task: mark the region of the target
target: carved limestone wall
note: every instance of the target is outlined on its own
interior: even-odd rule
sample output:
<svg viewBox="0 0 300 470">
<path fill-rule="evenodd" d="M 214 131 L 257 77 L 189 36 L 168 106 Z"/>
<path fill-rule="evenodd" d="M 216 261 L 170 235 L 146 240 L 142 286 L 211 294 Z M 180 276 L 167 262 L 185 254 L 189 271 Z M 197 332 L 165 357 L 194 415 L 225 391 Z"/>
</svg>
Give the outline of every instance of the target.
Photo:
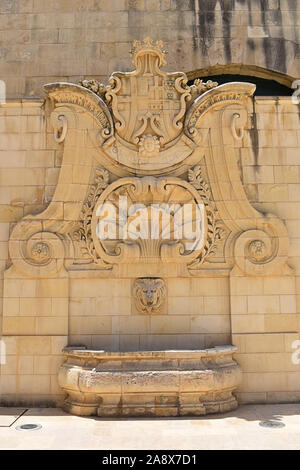
<svg viewBox="0 0 300 470">
<path fill-rule="evenodd" d="M 60 403 L 63 396 L 56 380 L 63 346 L 80 347 L 115 352 L 169 350 L 202 350 L 232 344 L 238 347 L 235 357 L 243 372 L 237 396 L 243 401 L 279 401 L 299 398 L 299 367 L 291 360 L 294 341 L 299 340 L 299 319 L 296 306 L 296 266 L 289 259 L 289 232 L 281 214 L 293 207 L 270 205 L 253 182 L 260 178 L 258 160 L 263 158 L 265 146 L 261 140 L 258 156 L 253 141 L 258 138 L 253 127 L 253 94 L 255 86 L 250 83 L 231 82 L 223 85 L 196 83 L 189 88 L 184 72 L 167 73 L 161 70 L 165 62 L 163 43 L 146 38 L 143 42 L 135 41 L 132 50 L 134 71 L 113 73 L 107 86 L 93 82 L 45 84 L 47 128 L 45 134 L 62 159 L 50 204 L 16 219 L 9 236 L 9 256 L 4 273 L 2 336 L 7 343 L 11 362 L 4 367 L 5 386 L 1 390 L 1 401 L 21 403 Z M 283 122 L 296 127 L 298 115 L 287 108 L 282 114 Z M 270 103 L 262 102 L 259 125 L 263 120 Z M 251 159 L 255 159 L 252 171 L 253 180 L 249 179 Z M 183 231 L 179 222 L 184 219 L 186 226 Z M 278 191 L 275 184 L 269 191 Z"/>
</svg>

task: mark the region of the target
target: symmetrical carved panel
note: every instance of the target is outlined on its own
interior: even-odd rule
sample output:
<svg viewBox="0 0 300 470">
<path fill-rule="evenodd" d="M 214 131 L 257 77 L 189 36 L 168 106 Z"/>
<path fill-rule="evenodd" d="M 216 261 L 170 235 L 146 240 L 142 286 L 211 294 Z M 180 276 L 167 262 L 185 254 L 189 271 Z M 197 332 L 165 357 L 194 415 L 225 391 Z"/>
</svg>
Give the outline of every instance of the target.
<svg viewBox="0 0 300 470">
<path fill-rule="evenodd" d="M 119 179 L 107 187 L 99 197 L 94 207 L 91 222 L 91 235 L 97 255 L 107 263 L 132 262 L 141 260 L 143 263 L 148 260 L 153 262 L 166 261 L 172 258 L 179 262 L 189 263 L 201 254 L 207 242 L 207 229 L 208 225 L 205 206 L 198 191 L 186 181 L 173 177 L 160 178 L 150 177 L 137 178 L 130 177 Z M 192 223 L 193 212 L 199 211 L 199 234 L 195 233 L 195 239 L 184 239 L 185 234 L 184 228 L 180 223 L 187 211 L 183 212 L 184 208 L 191 208 L 190 214 L 186 215 L 191 219 L 184 221 Z M 102 215 L 101 208 L 111 211 L 113 236 L 105 239 L 99 236 L 99 221 Z"/>
<path fill-rule="evenodd" d="M 198 348 L 207 312 L 215 313 L 216 322 L 209 322 L 209 333 L 203 335 L 209 343 L 229 335 L 242 337 L 246 356 L 260 333 L 274 334 L 292 313 L 274 321 L 269 314 L 271 293 L 264 298 L 265 285 L 280 298 L 280 280 L 291 273 L 287 265 L 289 241 L 285 224 L 275 215 L 258 211 L 249 202 L 241 180 L 239 153 L 250 151 L 246 143 L 253 108 L 252 95 L 256 87 L 250 83 L 229 83 L 219 86 L 215 83 L 198 80 L 189 87 L 184 72 L 167 73 L 162 71 L 165 55 L 161 43 L 148 39 L 135 43 L 132 50 L 134 70 L 128 73 L 114 72 L 106 86 L 92 79 L 78 84 L 56 83 L 45 85 L 50 126 L 53 130 L 53 143 L 63 155 L 58 182 L 50 204 L 42 213 L 25 217 L 14 225 L 9 242 L 11 265 L 4 275 L 5 312 L 3 316 L 6 335 L 35 335 L 49 338 L 49 347 L 68 337 L 70 342 L 82 336 L 94 347 L 94 338 L 99 348 L 128 349 L 123 352 L 68 350 L 59 374 L 60 385 L 68 395 L 64 408 L 76 414 L 120 415 L 197 415 L 234 409 L 238 402 L 233 395 L 240 381 L 241 370 L 231 357 L 237 348 L 219 347 L 202 350 L 178 351 L 181 345 Z M 254 303 L 262 302 L 261 315 L 251 315 L 251 326 L 247 315 L 235 315 L 229 309 L 234 300 L 244 307 L 239 298 L 232 299 L 246 283 Z M 132 348 L 166 348 L 169 338 L 176 351 L 127 352 Z M 263 280 L 249 277 L 274 275 L 275 284 L 264 284 Z M 16 317 L 26 312 L 29 326 Z M 172 294 L 167 297 L 166 282 Z M 220 285 L 220 296 L 213 297 Z"/>
<path fill-rule="evenodd" d="M 10 257 L 18 271 L 39 277 L 56 275 L 60 270 L 93 265 L 93 269 L 109 269 L 126 264 L 138 263 L 147 270 L 148 263 L 163 263 L 166 270 L 170 262 L 186 266 L 186 274 L 200 275 L 204 269 L 222 269 L 227 272 L 235 265 L 247 275 L 268 274 L 279 271 L 286 261 L 288 250 L 287 231 L 282 221 L 272 214 L 262 214 L 252 207 L 248 200 L 241 181 L 236 152 L 242 146 L 248 123 L 248 112 L 255 86 L 249 83 L 230 83 L 219 86 L 215 83 L 198 80 L 190 87 L 183 72 L 166 73 L 161 70 L 165 57 L 161 42 L 154 42 L 148 38 L 142 42 L 135 42 L 132 51 L 135 70 L 127 73 L 114 72 L 106 86 L 94 81 L 84 81 L 80 84 L 56 83 L 45 86 L 52 108 L 51 118 L 55 141 L 65 149 L 58 183 L 51 203 L 42 214 L 26 217 L 15 226 L 10 239 Z M 133 207 L 144 206 L 149 217 L 149 206 L 178 207 L 169 211 L 172 229 L 167 237 L 160 225 L 155 237 L 120 235 L 120 224 L 116 221 L 116 234 L 112 237 L 99 237 L 99 224 L 104 216 L 101 210 L 109 204 L 115 207 L 115 215 L 120 216 L 120 207 L 116 202 L 125 197 L 128 208 L 127 229 L 131 222 L 136 230 L 138 225 Z M 189 204 L 194 208 L 190 222 L 200 228 L 201 240 L 193 246 L 176 228 L 175 219 L 179 206 Z M 201 208 L 202 217 L 196 222 L 196 207 Z"/>
</svg>

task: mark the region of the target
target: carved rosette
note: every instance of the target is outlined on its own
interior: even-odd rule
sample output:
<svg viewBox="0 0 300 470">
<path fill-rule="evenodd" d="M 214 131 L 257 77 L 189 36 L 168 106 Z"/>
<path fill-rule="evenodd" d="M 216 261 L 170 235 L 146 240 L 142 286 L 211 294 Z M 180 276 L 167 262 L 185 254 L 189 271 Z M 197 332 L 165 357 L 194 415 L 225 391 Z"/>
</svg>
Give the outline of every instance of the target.
<svg viewBox="0 0 300 470">
<path fill-rule="evenodd" d="M 141 313 L 146 314 L 152 314 L 159 313 L 165 301 L 166 295 L 166 286 L 164 280 L 159 278 L 140 278 L 135 281 L 133 291 L 133 296 L 137 310 Z"/>
<path fill-rule="evenodd" d="M 11 235 L 9 242 L 9 252 L 13 263 L 17 270 L 27 275 L 35 277 L 50 277 L 57 274 L 63 267 L 65 252 L 63 241 L 58 235 L 52 232 L 43 231 L 42 221 L 38 220 L 33 220 L 29 217 L 24 219 L 16 225 Z"/>
<path fill-rule="evenodd" d="M 263 240 L 257 239 L 248 243 L 247 252 L 248 250 L 247 257 L 250 259 L 255 263 L 265 262 L 269 258 L 268 251 L 266 243 Z"/>
<path fill-rule="evenodd" d="M 30 257 L 36 264 L 44 264 L 48 262 L 51 257 L 51 250 L 49 245 L 43 241 L 35 242 L 35 239 L 34 242 L 33 246 L 31 246 L 31 250 Z M 31 242 L 33 241 L 32 239 Z"/>
<path fill-rule="evenodd" d="M 285 227 L 283 223 L 270 213 L 267 217 L 270 223 L 265 223 L 265 229 L 252 229 L 242 232 L 238 237 L 235 243 L 234 250 L 235 261 L 240 270 L 248 275 L 269 275 L 278 272 L 287 261 L 289 242 Z"/>
</svg>

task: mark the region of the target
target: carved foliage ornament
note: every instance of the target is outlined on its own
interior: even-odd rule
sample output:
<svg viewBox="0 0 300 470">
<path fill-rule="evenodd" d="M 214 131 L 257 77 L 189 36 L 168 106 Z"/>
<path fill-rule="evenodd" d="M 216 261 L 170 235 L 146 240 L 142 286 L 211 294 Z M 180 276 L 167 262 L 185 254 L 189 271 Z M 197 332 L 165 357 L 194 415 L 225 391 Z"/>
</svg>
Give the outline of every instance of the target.
<svg viewBox="0 0 300 470">
<path fill-rule="evenodd" d="M 192 186 L 197 190 L 201 197 L 201 198 L 205 205 L 207 218 L 207 223 L 208 227 L 206 240 L 200 254 L 193 263 L 188 266 L 191 268 L 201 264 L 211 256 L 215 254 L 215 250 L 218 244 L 225 235 L 225 231 L 220 220 L 218 220 L 218 213 L 212 198 L 210 187 L 205 180 L 202 175 L 201 167 L 198 165 L 188 171 L 188 179 Z"/>
<path fill-rule="evenodd" d="M 80 243 L 81 255 L 91 258 L 94 263 L 99 264 L 103 264 L 103 261 L 99 257 L 95 249 L 94 241 L 92 236 L 91 227 L 92 216 L 95 205 L 102 193 L 109 183 L 109 174 L 107 170 L 98 166 L 95 170 L 95 178 L 89 192 L 87 200 L 84 202 L 80 216 L 79 228 L 73 233 L 74 239 Z"/>
<path fill-rule="evenodd" d="M 148 257 L 157 262 L 171 259 L 177 262 L 185 262 L 190 269 L 201 264 L 214 254 L 218 244 L 226 232 L 219 220 L 217 211 L 211 197 L 211 190 L 202 175 L 200 165 L 188 171 L 188 182 L 174 177 L 162 178 L 147 177 L 141 178 L 122 178 L 109 185 L 108 171 L 98 166 L 95 171 L 96 175 L 94 183 L 91 187 L 89 195 L 82 208 L 79 228 L 73 233 L 73 237 L 80 245 L 81 255 L 96 264 L 109 267 L 113 264 L 121 262 L 145 262 Z M 198 225 L 192 232 L 192 239 L 186 229 L 190 227 L 190 223 Z M 99 217 L 104 231 L 100 236 L 101 227 L 99 223 Z M 103 214 L 108 215 L 107 223 Z"/>
</svg>

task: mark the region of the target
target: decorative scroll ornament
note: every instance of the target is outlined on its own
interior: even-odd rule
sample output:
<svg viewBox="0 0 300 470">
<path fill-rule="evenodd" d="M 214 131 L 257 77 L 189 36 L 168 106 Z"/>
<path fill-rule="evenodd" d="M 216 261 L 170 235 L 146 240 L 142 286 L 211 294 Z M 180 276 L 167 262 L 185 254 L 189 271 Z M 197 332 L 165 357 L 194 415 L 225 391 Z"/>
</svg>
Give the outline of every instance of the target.
<svg viewBox="0 0 300 470">
<path fill-rule="evenodd" d="M 9 241 L 9 251 L 12 262 L 18 271 L 24 274 L 34 277 L 51 277 L 56 274 L 62 269 L 65 255 L 65 248 L 63 242 L 58 234 L 48 232 L 43 230 L 42 222 L 33 218 L 35 216 L 27 216 L 15 226 Z"/>
<path fill-rule="evenodd" d="M 231 128 L 232 133 L 235 139 L 238 140 L 242 140 L 244 136 L 244 129 L 242 126 L 239 130 L 237 127 L 237 121 L 240 117 L 240 114 L 238 113 L 234 113 L 232 117 Z"/>
<path fill-rule="evenodd" d="M 136 280 L 134 284 L 133 295 L 135 303 L 137 310 L 141 313 L 148 314 L 152 314 L 159 313 L 165 301 L 166 293 L 166 288 L 165 283 L 163 279 L 157 278 L 141 278 Z"/>
<path fill-rule="evenodd" d="M 62 115 L 59 115 L 57 120 L 61 122 L 61 127 L 54 131 L 54 137 L 56 142 L 58 143 L 62 143 L 64 140 L 66 136 L 67 130 L 67 120 L 66 116 Z"/>
<path fill-rule="evenodd" d="M 285 227 L 281 220 L 271 214 L 267 214 L 264 222 L 260 224 L 262 228 L 247 230 L 241 233 L 236 240 L 234 250 L 235 261 L 240 270 L 250 276 L 261 275 L 269 275 L 281 269 L 287 259 L 288 253 L 288 239 Z"/>
<path fill-rule="evenodd" d="M 95 171 L 96 174 L 94 183 L 91 187 L 87 200 L 83 203 L 80 219 L 80 225 L 73 235 L 76 241 L 80 242 L 81 254 L 85 257 L 90 257 L 95 264 L 103 264 L 103 261 L 99 257 L 95 249 L 94 241 L 92 235 L 91 226 L 93 210 L 98 199 L 109 183 L 109 174 L 107 170 L 99 167 L 97 167 Z"/>
<path fill-rule="evenodd" d="M 94 80 L 82 81 L 80 85 L 68 83 L 53 83 L 44 86 L 49 99 L 50 118 L 56 141 L 62 143 L 63 157 L 58 183 L 50 204 L 43 213 L 26 217 L 16 224 L 10 237 L 9 246 L 11 259 L 18 272 L 37 277 L 54 276 L 65 268 L 76 269 L 81 264 L 94 264 L 93 269 L 109 269 L 118 264 L 140 263 L 133 267 L 134 276 L 157 275 L 157 265 L 161 262 L 166 271 L 175 267 L 181 272 L 195 274 L 204 268 L 225 269 L 234 267 L 248 275 L 268 275 L 279 271 L 285 265 L 288 255 L 288 235 L 283 222 L 273 215 L 260 213 L 249 202 L 241 181 L 236 155 L 239 148 L 247 141 L 242 139 L 250 125 L 248 116 L 255 84 L 234 82 L 221 85 L 196 79 L 190 87 L 183 72 L 167 73 L 162 71 L 166 54 L 160 41 L 147 40 L 134 42 L 132 52 L 135 70 L 127 73 L 117 72 L 113 73 L 107 86 Z M 188 247 L 186 238 L 178 234 L 174 211 L 172 215 L 173 231 L 169 237 L 159 228 L 155 238 L 119 236 L 110 239 L 98 237 L 99 209 L 106 202 L 114 205 L 120 196 L 126 196 L 129 208 L 128 223 L 136 223 L 133 207 L 140 204 L 148 210 L 152 204 L 174 205 L 181 203 L 202 207 L 201 242 Z M 200 163 L 205 153 L 207 184 L 201 172 Z M 96 181 L 88 192 L 96 161 Z M 128 265 L 119 269 L 128 275 Z M 114 181 L 109 185 L 108 169 Z M 188 171 L 188 182 L 182 178 Z"/>
<path fill-rule="evenodd" d="M 221 222 L 217 219 L 218 213 L 212 200 L 211 191 L 208 185 L 202 176 L 201 167 L 198 165 L 188 171 L 188 179 L 191 184 L 199 193 L 205 205 L 207 217 L 207 224 L 208 224 L 206 241 L 198 258 L 188 266 L 191 268 L 201 264 L 211 256 L 215 254 L 215 249 L 225 234 L 225 230 L 222 226 Z"/>
<path fill-rule="evenodd" d="M 89 88 L 70 83 L 58 82 L 44 85 L 44 89 L 51 100 L 56 104 L 56 108 L 52 113 L 51 118 L 51 122 L 54 128 L 54 137 L 57 142 L 62 142 L 65 138 L 69 127 L 67 118 L 64 113 L 61 112 L 61 107 L 68 110 L 69 114 L 71 109 L 73 110 L 78 108 L 87 111 L 91 117 L 95 120 L 99 128 L 101 141 L 101 145 L 112 138 L 114 131 L 112 117 L 108 108 L 102 98 L 98 95 L 90 90 Z"/>
</svg>

